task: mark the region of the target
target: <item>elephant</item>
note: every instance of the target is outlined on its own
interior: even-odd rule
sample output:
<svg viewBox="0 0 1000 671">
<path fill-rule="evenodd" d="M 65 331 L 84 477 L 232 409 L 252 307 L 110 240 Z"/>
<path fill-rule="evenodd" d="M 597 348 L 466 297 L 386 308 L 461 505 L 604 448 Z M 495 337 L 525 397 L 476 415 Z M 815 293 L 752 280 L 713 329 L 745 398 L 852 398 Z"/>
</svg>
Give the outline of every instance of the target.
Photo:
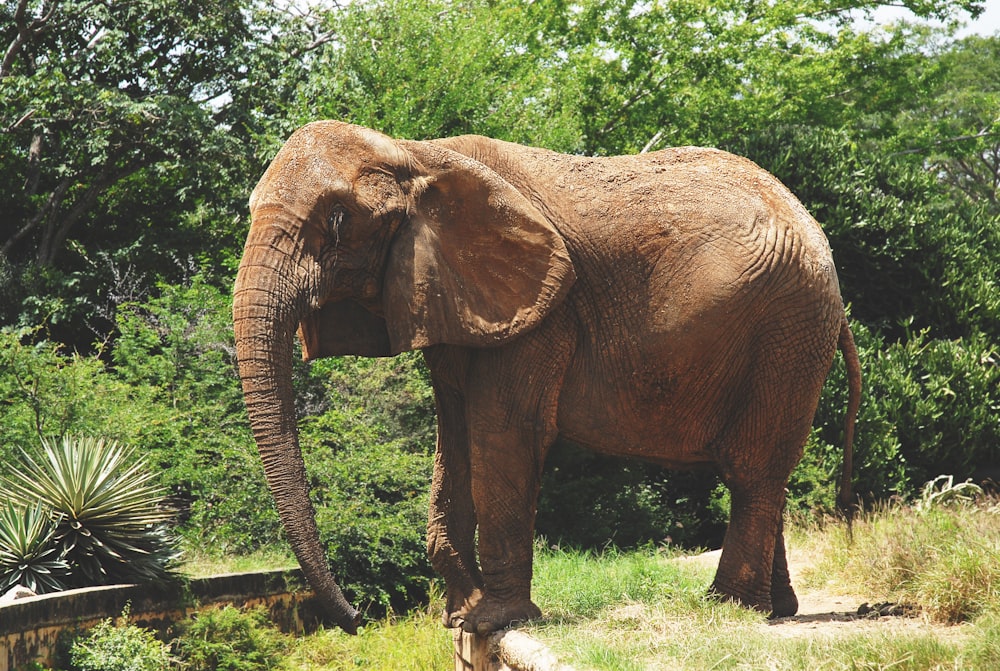
<svg viewBox="0 0 1000 671">
<path fill-rule="evenodd" d="M 427 531 L 428 558 L 446 585 L 445 625 L 483 634 L 541 616 L 531 598 L 534 522 L 545 453 L 557 438 L 599 452 L 644 460 L 670 468 L 713 468 L 731 493 L 731 514 L 711 594 L 778 617 L 794 614 L 799 606 L 788 573 L 783 532 L 786 484 L 803 451 L 826 378 L 838 349 L 845 358 L 849 388 L 840 503 L 851 502 L 851 441 L 861 393 L 860 367 L 827 237 L 801 203 L 776 178 L 747 159 L 711 148 L 683 147 L 630 156 L 592 157 L 569 155 L 473 135 L 422 141 L 395 139 L 370 129 L 338 121 L 315 121 L 296 130 L 277 153 L 250 196 L 251 224 L 234 286 L 233 314 L 238 366 L 250 423 L 282 524 L 307 580 L 338 626 L 353 633 L 361 617 L 340 591 L 320 544 L 298 438 L 291 369 L 296 335 L 305 360 L 346 354 L 380 358 L 420 349 L 430 374 L 438 419 Z"/>
</svg>

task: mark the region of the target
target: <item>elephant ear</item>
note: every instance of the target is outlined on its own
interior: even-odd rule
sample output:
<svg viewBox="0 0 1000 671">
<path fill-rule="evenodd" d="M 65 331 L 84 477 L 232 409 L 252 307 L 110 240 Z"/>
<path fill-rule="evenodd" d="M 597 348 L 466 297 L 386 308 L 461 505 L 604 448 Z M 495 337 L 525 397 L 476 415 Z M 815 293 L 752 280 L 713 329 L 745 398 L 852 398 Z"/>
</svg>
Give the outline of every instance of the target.
<svg viewBox="0 0 1000 671">
<path fill-rule="evenodd" d="M 318 310 L 313 312 L 301 321 L 299 327 L 299 336 L 302 343 L 303 359 L 309 361 L 322 357 L 348 355 L 357 355 L 371 357 L 382 357 L 391 355 L 388 334 L 385 321 L 372 313 L 354 301 L 346 300 L 326 303 Z"/>
<path fill-rule="evenodd" d="M 488 167 L 457 152 L 427 143 L 405 143 L 415 159 L 412 171 L 415 206 L 406 225 L 398 232 L 390 250 L 383 288 L 383 308 L 393 353 L 438 344 L 487 346 L 501 343 L 536 326 L 565 295 L 575 279 L 572 263 L 559 232 L 521 193 Z"/>
</svg>

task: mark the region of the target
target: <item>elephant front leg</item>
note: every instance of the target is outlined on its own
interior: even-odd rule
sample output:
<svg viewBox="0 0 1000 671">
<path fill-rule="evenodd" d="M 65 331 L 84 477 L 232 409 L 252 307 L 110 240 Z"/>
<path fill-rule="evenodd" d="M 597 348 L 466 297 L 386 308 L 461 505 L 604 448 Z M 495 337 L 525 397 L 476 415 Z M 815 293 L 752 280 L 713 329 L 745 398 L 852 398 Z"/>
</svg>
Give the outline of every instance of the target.
<svg viewBox="0 0 1000 671">
<path fill-rule="evenodd" d="M 465 631 L 485 634 L 516 623 L 541 617 L 541 610 L 531 601 L 531 586 L 535 514 L 545 454 L 557 436 L 557 410 L 559 393 L 574 341 L 564 336 L 562 321 L 553 317 L 529 335 L 505 347 L 479 351 L 470 369 L 465 389 L 467 422 L 469 428 L 471 487 L 478 525 L 478 556 L 483 578 L 483 597 L 466 615 L 462 626 Z"/>
<path fill-rule="evenodd" d="M 534 522 L 540 474 L 539 449 L 514 432 L 490 434 L 477 433 L 473 440 L 472 489 L 479 525 L 478 552 L 484 586 L 482 598 L 464 617 L 463 628 L 469 632 L 484 634 L 504 628 L 512 624 L 540 617 L 541 611 L 531 600 Z"/>
<path fill-rule="evenodd" d="M 435 378 L 435 387 L 438 421 L 438 433 L 430 501 L 427 536 L 428 555 L 435 570 L 444 578 L 446 586 L 446 605 L 443 615 L 443 624 L 447 627 L 460 627 L 467 614 L 482 598 L 483 578 L 476 561 L 475 548 L 476 516 L 472 498 L 467 425 L 465 419 L 464 396 Z M 438 360 L 428 356 L 428 362 L 432 364 Z"/>
<path fill-rule="evenodd" d="M 450 453 L 440 447 L 436 454 L 430 504 L 427 539 L 428 554 L 433 567 L 445 579 L 446 593 L 446 604 L 442 619 L 445 627 L 459 627 L 468 613 L 482 598 L 483 578 L 475 559 L 475 540 L 476 520 L 469 483 L 467 456 Z"/>
</svg>

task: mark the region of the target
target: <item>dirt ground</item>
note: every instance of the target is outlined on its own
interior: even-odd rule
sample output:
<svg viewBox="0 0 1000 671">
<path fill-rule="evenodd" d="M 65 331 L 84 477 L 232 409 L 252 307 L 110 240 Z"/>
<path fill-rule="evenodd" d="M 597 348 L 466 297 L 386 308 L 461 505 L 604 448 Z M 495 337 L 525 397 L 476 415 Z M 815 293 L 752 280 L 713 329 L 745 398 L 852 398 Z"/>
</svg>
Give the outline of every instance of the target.
<svg viewBox="0 0 1000 671">
<path fill-rule="evenodd" d="M 809 565 L 809 556 L 794 552 L 793 548 L 788 551 L 789 569 L 793 585 L 799 600 L 799 610 L 795 616 L 776 619 L 761 625 L 782 636 L 795 637 L 837 636 L 851 634 L 885 632 L 890 629 L 895 633 L 928 634 L 940 639 L 950 640 L 959 639 L 967 635 L 967 627 L 960 625 L 944 625 L 932 623 L 922 616 L 892 605 L 884 606 L 880 609 L 884 614 L 877 613 L 879 605 L 863 595 L 845 594 L 820 588 L 806 588 L 800 577 Z M 717 550 L 694 556 L 680 558 L 676 561 L 698 563 L 714 570 L 717 566 L 721 551 Z M 859 613 L 859 608 L 866 605 L 877 612 Z"/>
</svg>

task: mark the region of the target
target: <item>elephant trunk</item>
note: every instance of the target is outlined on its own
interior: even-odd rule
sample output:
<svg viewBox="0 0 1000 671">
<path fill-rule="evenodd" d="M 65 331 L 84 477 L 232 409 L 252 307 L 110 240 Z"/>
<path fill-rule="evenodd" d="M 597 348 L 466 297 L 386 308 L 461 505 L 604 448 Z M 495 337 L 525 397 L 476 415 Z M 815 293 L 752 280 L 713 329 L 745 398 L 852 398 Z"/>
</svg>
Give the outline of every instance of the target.
<svg viewBox="0 0 1000 671">
<path fill-rule="evenodd" d="M 268 482 L 288 538 L 308 582 L 337 625 L 349 633 L 355 633 L 361 615 L 346 599 L 331 573 L 320 541 L 299 442 L 291 376 L 292 340 L 299 317 L 297 294 L 301 293 L 292 280 L 296 275 L 287 259 L 274 261 L 275 249 L 273 244 L 252 245 L 248 243 L 236 280 L 233 312 L 238 364 L 249 418 Z"/>
</svg>

